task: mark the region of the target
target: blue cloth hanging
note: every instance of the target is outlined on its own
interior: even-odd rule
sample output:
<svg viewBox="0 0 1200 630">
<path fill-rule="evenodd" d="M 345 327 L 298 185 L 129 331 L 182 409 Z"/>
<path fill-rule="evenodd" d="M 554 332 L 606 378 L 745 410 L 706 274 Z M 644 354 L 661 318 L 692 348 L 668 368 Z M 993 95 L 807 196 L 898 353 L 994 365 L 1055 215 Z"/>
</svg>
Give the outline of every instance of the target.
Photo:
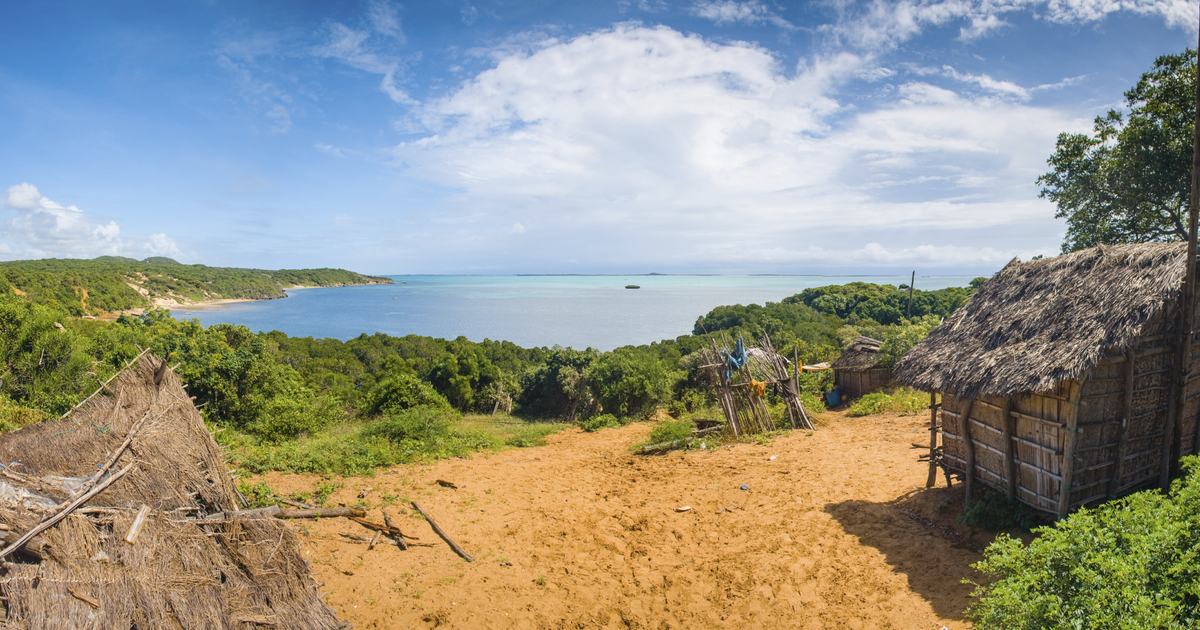
<svg viewBox="0 0 1200 630">
<path fill-rule="evenodd" d="M 722 356 L 725 367 L 725 377 L 727 381 L 730 378 L 733 372 L 742 369 L 748 361 L 748 356 L 744 347 L 743 338 L 739 337 L 736 342 L 733 352 L 726 350 L 722 351 Z"/>
</svg>

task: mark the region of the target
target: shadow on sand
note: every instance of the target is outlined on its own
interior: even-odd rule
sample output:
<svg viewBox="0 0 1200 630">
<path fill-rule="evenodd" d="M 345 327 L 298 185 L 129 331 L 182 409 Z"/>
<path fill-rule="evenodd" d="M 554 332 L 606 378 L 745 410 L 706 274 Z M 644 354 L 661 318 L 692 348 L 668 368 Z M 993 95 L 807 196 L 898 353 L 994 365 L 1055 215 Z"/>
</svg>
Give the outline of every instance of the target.
<svg viewBox="0 0 1200 630">
<path fill-rule="evenodd" d="M 824 510 L 836 520 L 847 534 L 855 536 L 863 544 L 877 549 L 896 573 L 904 575 L 911 590 L 929 602 L 939 616 L 957 620 L 965 620 L 965 610 L 971 602 L 972 584 L 964 584 L 963 580 L 980 581 L 984 577 L 969 565 L 982 559 L 982 549 L 994 538 L 994 534 L 974 531 L 954 522 L 961 508 L 961 486 L 915 490 L 889 502 L 875 502 L 852 500 L 827 504 Z"/>
</svg>

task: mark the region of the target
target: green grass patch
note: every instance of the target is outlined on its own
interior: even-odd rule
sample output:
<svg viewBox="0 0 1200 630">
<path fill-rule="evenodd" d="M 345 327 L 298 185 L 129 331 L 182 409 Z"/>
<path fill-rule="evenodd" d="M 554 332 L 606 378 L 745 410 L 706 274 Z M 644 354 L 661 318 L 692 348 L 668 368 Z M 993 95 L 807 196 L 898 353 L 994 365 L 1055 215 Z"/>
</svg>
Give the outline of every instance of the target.
<svg viewBox="0 0 1200 630">
<path fill-rule="evenodd" d="M 898 387 L 889 392 L 876 392 L 865 395 L 853 402 L 847 411 L 847 416 L 856 417 L 876 414 L 884 412 L 895 412 L 905 414 L 913 414 L 929 408 L 929 394 L 906 387 Z"/>
<path fill-rule="evenodd" d="M 624 426 L 617 417 L 611 414 L 601 414 L 591 417 L 579 423 L 580 428 L 587 432 L 595 432 L 607 428 L 618 428 Z"/>
<path fill-rule="evenodd" d="M 638 450 L 642 447 L 652 445 L 684 441 L 673 446 L 664 446 L 665 449 L 687 448 L 686 439 L 693 437 L 691 432 L 695 427 L 695 423 L 690 419 L 682 419 L 678 420 L 665 420 L 654 425 L 645 442 L 631 446 L 631 450 Z"/>
<path fill-rule="evenodd" d="M 454 411 L 437 408 L 414 408 L 373 421 L 341 423 L 321 432 L 287 441 L 273 442 L 229 429 L 215 435 L 220 444 L 229 450 L 231 464 L 257 475 L 272 470 L 285 472 L 369 476 L 378 468 L 420 461 L 469 455 L 474 452 L 543 445 L 547 436 L 561 431 L 569 425 L 554 423 L 529 423 L 513 420 L 506 425 L 483 415 L 464 419 Z"/>
</svg>

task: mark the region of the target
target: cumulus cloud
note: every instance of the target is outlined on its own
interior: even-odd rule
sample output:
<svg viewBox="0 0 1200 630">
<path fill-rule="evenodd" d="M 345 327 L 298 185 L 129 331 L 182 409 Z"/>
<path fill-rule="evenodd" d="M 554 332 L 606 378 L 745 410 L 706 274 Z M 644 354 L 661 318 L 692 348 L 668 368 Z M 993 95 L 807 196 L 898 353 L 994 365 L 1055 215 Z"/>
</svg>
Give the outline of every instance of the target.
<svg viewBox="0 0 1200 630">
<path fill-rule="evenodd" d="M 566 40 L 550 40 L 501 56 L 494 65 L 448 95 L 417 108 L 414 119 L 427 130 L 422 138 L 396 146 L 393 154 L 409 173 L 460 192 L 445 208 L 446 216 L 471 212 L 476 225 L 491 225 L 495 234 L 536 223 L 539 233 L 558 235 L 540 251 L 585 262 L 653 256 L 664 261 L 776 262 L 884 265 L 903 260 L 952 261 L 951 254 L 928 254 L 917 245 L 945 248 L 929 241 L 956 230 L 956 255 L 984 266 L 1011 254 L 963 244 L 961 234 L 991 227 L 1020 229 L 1054 214 L 1032 187 L 1058 132 L 1087 126 L 1054 111 L 1030 106 L 1020 86 L 947 68 L 936 71 L 978 89 L 958 91 L 915 80 L 898 86 L 887 100 L 865 109 L 838 101 L 844 82 L 865 75 L 883 79 L 868 57 L 843 52 L 785 67 L 770 51 L 749 43 L 718 43 L 668 28 L 626 24 Z M 827 254 L 841 238 L 849 252 L 872 240 L 896 255 L 837 259 Z M 445 243 L 468 237 L 472 248 L 488 247 L 485 231 L 446 232 Z"/>
<path fill-rule="evenodd" d="M 65 206 L 46 197 L 32 184 L 22 183 L 7 188 L 4 206 L 16 214 L 5 219 L 6 228 L 0 242 L 0 254 L 10 257 L 42 258 L 47 257 L 93 257 L 101 255 L 172 255 L 180 252 L 177 246 L 166 234 L 154 234 L 145 239 L 120 239 L 120 228 L 115 221 L 107 221 L 84 212 L 74 205 Z"/>
</svg>

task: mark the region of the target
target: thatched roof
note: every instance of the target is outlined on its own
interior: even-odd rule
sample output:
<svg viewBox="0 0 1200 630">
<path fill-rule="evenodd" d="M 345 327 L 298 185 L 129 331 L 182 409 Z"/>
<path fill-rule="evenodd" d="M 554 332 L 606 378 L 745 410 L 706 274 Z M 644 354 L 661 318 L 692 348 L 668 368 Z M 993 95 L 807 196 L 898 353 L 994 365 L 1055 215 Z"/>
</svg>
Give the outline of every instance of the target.
<svg viewBox="0 0 1200 630">
<path fill-rule="evenodd" d="M 18 555 L 8 557 L 0 570 L 0 588 L 6 613 L 0 627 L 77 628 L 257 628 L 263 624 L 291 628 L 337 628 L 340 624 L 332 610 L 321 600 L 294 533 L 285 523 L 271 518 L 227 518 L 226 513 L 242 507 L 221 453 L 176 375 L 158 359 L 147 355 L 67 416 L 0 435 L 0 490 L 18 490 L 61 504 L 70 500 L 71 485 L 92 477 L 114 452 L 120 454 L 110 471 L 133 466 L 125 476 L 107 475 L 116 481 L 39 536 Z M 38 524 L 48 512 L 36 502 L 0 502 L 0 520 L 12 530 L 5 535 L 9 542 Z M 140 507 L 146 506 L 150 514 L 134 545 L 125 541 Z M 132 435 L 128 449 L 119 448 Z"/>
<path fill-rule="evenodd" d="M 865 370 L 874 366 L 881 360 L 880 348 L 883 342 L 864 336 L 858 336 L 850 345 L 832 364 L 833 369 Z"/>
<path fill-rule="evenodd" d="M 961 397 L 984 395 L 1008 396 L 1049 390 L 1063 380 L 1079 378 L 1107 354 L 1127 350 L 1148 321 L 1160 313 L 1166 300 L 1178 297 L 1185 272 L 1186 246 L 1180 242 L 1101 246 L 1061 256 L 1022 263 L 1015 259 L 982 286 L 969 302 L 954 313 L 896 363 L 892 373 L 898 382 L 927 391 L 946 391 Z"/>
</svg>

